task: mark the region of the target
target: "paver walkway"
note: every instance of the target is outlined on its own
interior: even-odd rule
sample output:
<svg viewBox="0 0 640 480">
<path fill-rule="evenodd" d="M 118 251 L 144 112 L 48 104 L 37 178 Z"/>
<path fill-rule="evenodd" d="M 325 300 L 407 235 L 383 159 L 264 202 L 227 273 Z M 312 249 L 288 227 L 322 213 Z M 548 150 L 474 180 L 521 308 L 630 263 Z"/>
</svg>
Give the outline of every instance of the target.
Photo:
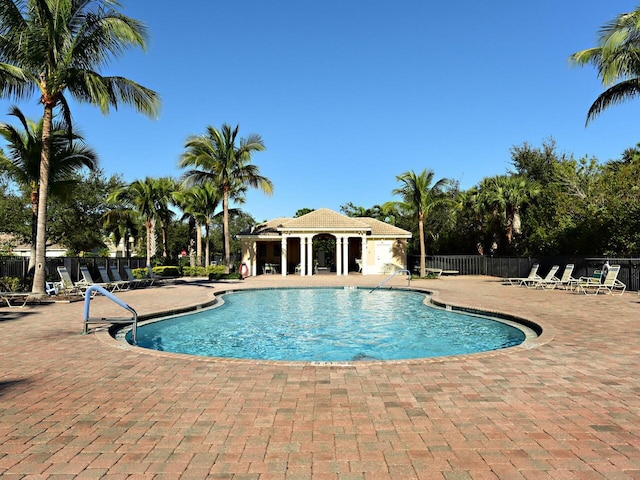
<svg viewBox="0 0 640 480">
<path fill-rule="evenodd" d="M 412 286 L 433 290 L 438 300 L 519 315 L 543 325 L 543 335 L 531 344 L 493 353 L 404 362 L 368 362 L 329 365 L 305 363 L 220 360 L 154 352 L 121 345 L 102 330 L 82 336 L 83 302 L 0 309 L 0 477 L 12 478 L 321 479 L 640 479 L 640 297 L 636 294 L 585 297 L 562 291 L 539 291 L 502 285 L 495 279 L 484 277 L 443 277 L 436 280 L 412 281 Z M 142 314 L 204 303 L 228 284 L 188 282 L 119 294 Z M 317 275 L 311 278 L 268 276 L 246 279 L 237 288 L 305 284 L 376 285 L 383 277 Z M 112 315 L 119 310 L 103 297 L 92 300 L 92 315 Z M 392 286 L 406 286 L 405 279 L 393 278 Z"/>
</svg>

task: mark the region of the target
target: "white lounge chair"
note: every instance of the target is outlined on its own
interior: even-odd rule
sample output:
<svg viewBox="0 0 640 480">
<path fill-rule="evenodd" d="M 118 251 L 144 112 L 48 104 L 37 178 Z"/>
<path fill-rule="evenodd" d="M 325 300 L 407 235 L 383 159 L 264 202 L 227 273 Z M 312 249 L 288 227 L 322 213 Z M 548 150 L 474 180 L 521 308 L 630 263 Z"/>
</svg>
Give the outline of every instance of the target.
<svg viewBox="0 0 640 480">
<path fill-rule="evenodd" d="M 31 292 L 6 292 L 2 291 L 0 294 L 0 300 L 3 300 L 9 308 L 18 307 L 24 307 L 32 294 Z"/>
<path fill-rule="evenodd" d="M 112 283 L 108 282 L 95 282 L 92 277 L 87 267 L 85 266 L 80 266 L 80 271 L 82 275 L 83 279 L 83 283 L 88 287 L 95 286 L 99 286 L 105 289 L 110 292 L 114 291 L 116 287 Z"/>
<path fill-rule="evenodd" d="M 586 281 L 579 281 L 575 290 L 578 292 L 588 294 L 597 294 L 601 292 L 608 294 L 612 294 L 615 292 L 620 292 L 617 294 L 622 295 L 626 289 L 626 285 L 617 278 L 620 270 L 620 265 L 612 265 L 609 269 L 603 281 L 596 283 L 590 279 Z"/>
<path fill-rule="evenodd" d="M 58 293 L 61 293 L 71 295 L 78 294 L 84 296 L 85 292 L 88 287 L 84 282 L 74 282 L 71 277 L 71 276 L 66 267 L 62 266 L 58 266 L 57 270 L 61 280 L 58 287 Z"/>
<path fill-rule="evenodd" d="M 110 272 L 111 277 L 113 281 L 121 285 L 121 290 L 127 290 L 134 287 L 133 283 L 130 281 L 122 278 L 119 271 L 117 267 L 109 267 L 108 271 Z"/>
<path fill-rule="evenodd" d="M 573 277 L 572 278 L 573 271 L 575 267 L 574 264 L 567 264 L 564 269 L 562 277 L 556 282 L 556 287 L 560 288 L 569 289 L 574 289 L 579 280 Z"/>
<path fill-rule="evenodd" d="M 555 275 L 559 268 L 557 264 L 552 267 L 544 278 L 530 280 L 528 279 L 523 281 L 522 284 L 528 288 L 538 288 L 551 289 L 555 288 L 557 283 L 559 280 Z"/>
<path fill-rule="evenodd" d="M 109 276 L 109 272 L 106 267 L 102 266 L 98 266 L 98 271 L 102 282 L 111 286 L 112 291 L 120 291 L 129 289 L 130 284 L 122 279 L 118 280 L 114 278 L 113 279 Z"/>
<path fill-rule="evenodd" d="M 510 285 L 515 285 L 522 286 L 524 281 L 538 280 L 543 279 L 537 273 L 539 267 L 538 263 L 532 265 L 529 275 L 527 277 L 513 278 L 509 278 L 505 279 L 505 282 Z"/>
<path fill-rule="evenodd" d="M 139 278 L 141 279 L 136 278 L 132 271 L 130 266 L 124 266 L 123 269 L 126 276 L 126 280 L 128 280 L 134 288 L 151 286 L 154 282 L 154 280 L 150 278 Z"/>
</svg>

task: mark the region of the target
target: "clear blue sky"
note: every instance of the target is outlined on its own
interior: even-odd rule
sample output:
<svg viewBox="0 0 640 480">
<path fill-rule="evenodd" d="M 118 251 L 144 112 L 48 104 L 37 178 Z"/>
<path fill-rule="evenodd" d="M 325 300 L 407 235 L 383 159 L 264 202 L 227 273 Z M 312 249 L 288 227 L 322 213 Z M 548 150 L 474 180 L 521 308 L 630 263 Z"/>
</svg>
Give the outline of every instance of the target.
<svg viewBox="0 0 640 480">
<path fill-rule="evenodd" d="M 148 53 L 128 52 L 103 73 L 123 75 L 159 92 L 163 99 L 162 115 L 155 122 L 125 107 L 103 118 L 97 109 L 72 104 L 74 117 L 87 142 L 99 152 L 101 166 L 108 174 L 121 173 L 127 182 L 147 176 L 180 176 L 177 162 L 189 135 L 204 133 L 207 126 L 240 125 L 240 134 L 260 133 L 268 150 L 254 154 L 253 161 L 275 185 L 273 197 L 252 190 L 242 208 L 259 221 L 280 216 L 292 216 L 300 208 L 330 208 L 336 210 L 347 201 L 367 208 L 393 199 L 391 191 L 398 186 L 396 176 L 408 170 L 434 169 L 436 177 L 457 179 L 465 190 L 486 177 L 505 173 L 510 168 L 510 148 L 526 142 L 536 146 L 553 136 L 559 151 L 579 157 L 589 155 L 605 162 L 640 142 L 640 100 L 611 108 L 585 128 L 585 116 L 590 105 L 603 90 L 592 68 L 571 67 L 567 60 L 570 53 L 596 45 L 599 28 L 619 14 L 639 6 L 632 1 L 574 0 L 428 2 L 423 0 L 380 1 L 326 0 L 317 2 L 246 0 L 186 0 L 176 3 L 153 0 L 123 0 L 123 13 L 146 23 L 150 34 Z M 42 114 L 34 99 L 19 105 L 31 118 Z M 0 121 L 12 122 L 7 99 L 0 102 Z"/>
</svg>

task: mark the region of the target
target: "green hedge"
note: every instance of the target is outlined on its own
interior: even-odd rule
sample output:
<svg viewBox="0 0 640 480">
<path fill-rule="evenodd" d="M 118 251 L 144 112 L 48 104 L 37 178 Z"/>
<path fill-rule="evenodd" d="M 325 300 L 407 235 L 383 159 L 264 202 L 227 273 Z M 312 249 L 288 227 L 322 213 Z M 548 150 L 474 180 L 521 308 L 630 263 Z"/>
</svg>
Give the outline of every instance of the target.
<svg viewBox="0 0 640 480">
<path fill-rule="evenodd" d="M 183 272 L 184 276 L 191 277 L 206 277 L 212 274 L 215 275 L 223 275 L 226 268 L 222 265 L 211 265 L 207 267 L 199 266 L 192 267 L 188 266 L 183 267 Z"/>
<path fill-rule="evenodd" d="M 151 268 L 155 274 L 162 277 L 177 277 L 181 276 L 180 268 L 176 266 L 156 266 Z M 137 279 L 148 278 L 148 272 L 147 268 L 139 268 L 135 269 L 132 269 L 132 273 Z"/>
</svg>

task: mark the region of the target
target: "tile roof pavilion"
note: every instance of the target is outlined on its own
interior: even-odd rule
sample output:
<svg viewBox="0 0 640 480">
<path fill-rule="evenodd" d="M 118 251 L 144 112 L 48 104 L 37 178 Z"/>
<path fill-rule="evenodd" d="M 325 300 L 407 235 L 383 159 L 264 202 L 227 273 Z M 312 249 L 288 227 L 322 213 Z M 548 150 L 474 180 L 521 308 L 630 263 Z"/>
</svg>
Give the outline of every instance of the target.
<svg viewBox="0 0 640 480">
<path fill-rule="evenodd" d="M 237 236 L 243 241 L 243 262 L 250 266 L 252 274 L 260 273 L 262 263 L 271 264 L 267 259 L 286 266 L 278 272 L 285 275 L 293 269 L 303 275 L 317 273 L 313 262 L 317 260 L 317 254 L 313 250 L 313 239 L 318 235 L 333 237 L 336 242 L 335 261 L 331 261 L 337 275 L 346 274 L 355 264 L 362 273 L 383 273 L 393 265 L 394 269 L 403 268 L 406 263 L 406 254 L 398 256 L 398 242 L 403 244 L 402 251 L 406 252 L 406 240 L 413 236 L 410 232 L 370 217 L 350 217 L 326 208 L 321 208 L 296 218 L 282 217 L 276 218 L 255 226 Z M 270 252 L 264 242 L 277 242 L 279 239 L 282 246 Z M 377 262 L 370 258 L 377 248 L 378 257 L 382 257 L 383 263 Z M 389 252 L 381 252 L 386 248 Z M 361 260 L 369 258 L 369 262 Z M 393 252 L 389 249 L 394 246 Z"/>
</svg>

